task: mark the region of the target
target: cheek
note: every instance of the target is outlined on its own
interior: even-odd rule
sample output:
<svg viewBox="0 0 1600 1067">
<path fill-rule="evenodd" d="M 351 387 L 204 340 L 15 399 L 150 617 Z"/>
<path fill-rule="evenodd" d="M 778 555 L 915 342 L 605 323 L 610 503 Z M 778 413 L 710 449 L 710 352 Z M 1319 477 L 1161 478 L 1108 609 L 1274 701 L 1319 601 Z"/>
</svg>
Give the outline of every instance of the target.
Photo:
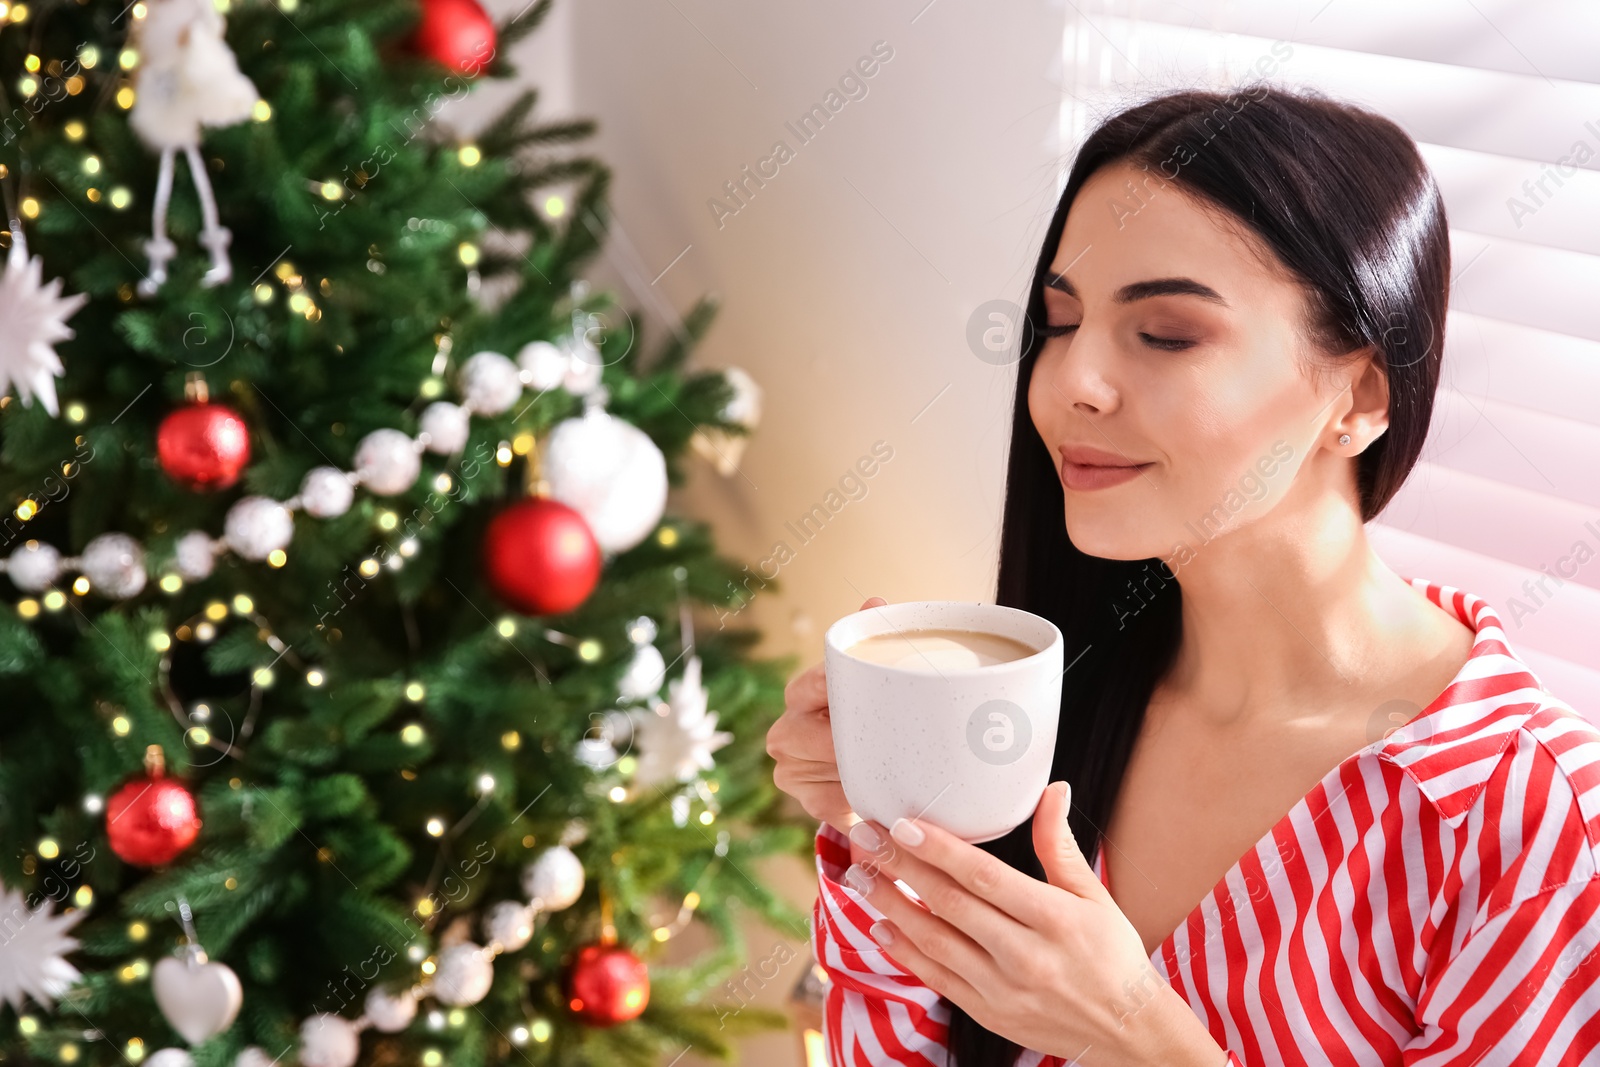
<svg viewBox="0 0 1600 1067">
<path fill-rule="evenodd" d="M 1313 393 L 1311 384 L 1302 377 L 1289 355 L 1279 352 L 1265 359 L 1240 361 L 1223 374 L 1205 375 L 1190 395 L 1186 410 L 1168 412 L 1162 424 L 1170 428 L 1177 496 L 1186 515 L 1209 512 L 1219 501 L 1236 501 L 1239 495 L 1256 500 L 1279 493 L 1292 478 L 1292 472 L 1282 464 L 1284 441 L 1298 449 L 1304 435 L 1305 411 Z"/>
<path fill-rule="evenodd" d="M 1052 357 L 1046 351 L 1042 351 L 1036 360 L 1028 385 L 1027 399 L 1029 413 L 1036 430 L 1047 443 L 1053 438 L 1052 430 L 1059 418 L 1060 395 L 1048 385 L 1049 377 L 1053 372 L 1050 362 Z"/>
</svg>

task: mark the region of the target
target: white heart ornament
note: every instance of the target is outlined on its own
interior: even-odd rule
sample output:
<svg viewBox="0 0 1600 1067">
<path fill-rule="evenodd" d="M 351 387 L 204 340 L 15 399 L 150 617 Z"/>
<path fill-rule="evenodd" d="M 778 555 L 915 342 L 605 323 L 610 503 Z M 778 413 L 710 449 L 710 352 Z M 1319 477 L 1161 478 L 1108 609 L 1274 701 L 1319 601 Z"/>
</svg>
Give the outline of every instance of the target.
<svg viewBox="0 0 1600 1067">
<path fill-rule="evenodd" d="M 237 1016 L 242 1005 L 242 987 L 235 973 L 221 962 L 192 963 L 175 956 L 162 958 L 156 965 L 153 974 L 153 993 L 163 1016 L 189 1044 L 196 1045 L 225 1031 Z"/>
</svg>

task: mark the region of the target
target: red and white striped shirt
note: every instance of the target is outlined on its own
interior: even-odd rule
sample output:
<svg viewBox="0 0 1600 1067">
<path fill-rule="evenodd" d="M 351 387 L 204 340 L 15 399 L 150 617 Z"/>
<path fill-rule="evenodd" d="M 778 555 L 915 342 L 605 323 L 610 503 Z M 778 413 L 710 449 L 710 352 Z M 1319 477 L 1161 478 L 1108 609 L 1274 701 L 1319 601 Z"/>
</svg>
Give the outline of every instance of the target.
<svg viewBox="0 0 1600 1067">
<path fill-rule="evenodd" d="M 1235 865 L 1150 959 L 1238 1064 L 1406 1065 L 1410 1067 L 1600 1064 L 1600 771 L 1600 731 L 1548 693 L 1510 649 L 1499 618 L 1483 599 L 1448 586 L 1410 578 L 1412 585 L 1476 631 L 1472 654 L 1444 692 L 1410 722 L 1341 762 Z M 830 978 L 823 1015 L 826 1046 L 833 1065 L 900 1064 L 946 1067 L 949 1005 L 878 948 L 866 931 L 881 914 L 840 880 L 850 861 L 848 838 L 822 823 L 815 838 L 820 891 L 812 916 L 812 947 Z M 1026 1050 L 1019 1067 L 1058 1067 L 1064 1059 Z M 1106 878 L 1098 848 L 1093 866 Z"/>
</svg>

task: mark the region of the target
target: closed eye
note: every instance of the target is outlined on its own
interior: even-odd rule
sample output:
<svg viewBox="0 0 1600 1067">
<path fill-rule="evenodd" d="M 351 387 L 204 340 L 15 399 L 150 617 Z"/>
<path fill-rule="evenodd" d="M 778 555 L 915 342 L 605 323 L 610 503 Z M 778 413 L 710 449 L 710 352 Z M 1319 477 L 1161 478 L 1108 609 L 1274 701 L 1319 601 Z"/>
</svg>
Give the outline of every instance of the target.
<svg viewBox="0 0 1600 1067">
<path fill-rule="evenodd" d="M 1193 347 L 1194 341 L 1184 339 L 1155 337 L 1141 332 L 1139 336 L 1150 347 L 1165 351 L 1180 351 Z"/>
<path fill-rule="evenodd" d="M 1158 337 L 1142 332 L 1138 334 L 1147 346 L 1164 351 L 1181 351 L 1193 347 L 1195 342 L 1187 339 Z M 1046 325 L 1039 330 L 1044 337 L 1050 338 L 1062 336 L 1078 328 L 1078 324 L 1065 324 L 1063 325 Z"/>
</svg>

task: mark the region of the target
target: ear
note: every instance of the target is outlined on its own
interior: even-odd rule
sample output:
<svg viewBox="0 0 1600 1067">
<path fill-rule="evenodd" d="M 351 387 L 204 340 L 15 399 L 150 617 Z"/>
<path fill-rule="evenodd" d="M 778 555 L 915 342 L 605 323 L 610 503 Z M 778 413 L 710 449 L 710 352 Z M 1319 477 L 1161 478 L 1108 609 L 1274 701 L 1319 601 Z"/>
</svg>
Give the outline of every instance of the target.
<svg viewBox="0 0 1600 1067">
<path fill-rule="evenodd" d="M 1358 455 L 1387 430 L 1389 423 L 1388 413 L 1390 397 L 1388 375 L 1378 358 L 1377 349 L 1372 346 L 1340 369 L 1349 388 L 1349 407 L 1329 428 L 1330 447 L 1341 454 L 1352 456 Z M 1351 438 L 1348 445 L 1337 445 L 1338 438 L 1346 433 Z"/>
</svg>

